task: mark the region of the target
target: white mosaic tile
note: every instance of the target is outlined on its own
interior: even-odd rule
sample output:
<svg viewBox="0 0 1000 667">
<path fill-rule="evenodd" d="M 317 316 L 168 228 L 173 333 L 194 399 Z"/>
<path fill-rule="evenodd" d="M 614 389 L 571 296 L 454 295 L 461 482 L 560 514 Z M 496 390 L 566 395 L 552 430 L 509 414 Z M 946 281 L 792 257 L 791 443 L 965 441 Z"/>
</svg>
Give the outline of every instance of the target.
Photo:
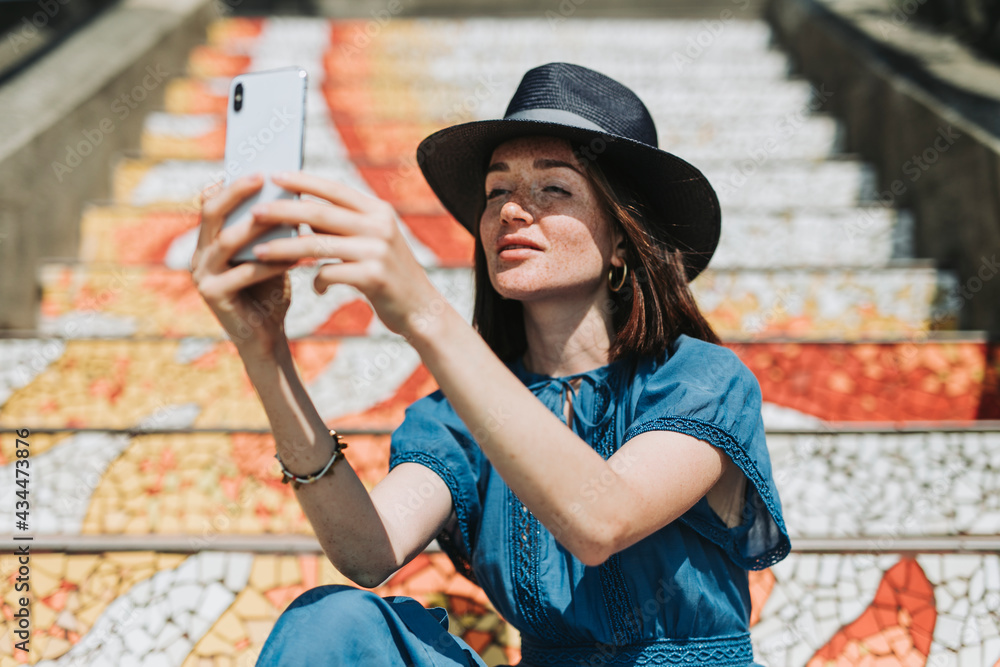
<svg viewBox="0 0 1000 667">
<path fill-rule="evenodd" d="M 0 341 L 0 407 L 4 404 L 15 391 L 25 386 L 48 369 L 49 365 L 59 359 L 65 353 L 65 341 L 54 339 L 40 339 L 28 340 L 6 339 Z"/>
<path fill-rule="evenodd" d="M 343 340 L 341 351 L 334 359 L 308 386 L 308 390 L 324 421 L 329 422 L 339 417 L 361 411 L 393 396 L 404 381 L 409 378 L 420 363 L 419 354 L 401 338 L 353 338 Z"/>
<path fill-rule="evenodd" d="M 964 534 L 996 535 L 997 531 L 983 532 L 974 531 L 983 503 L 1000 493 L 1000 479 L 995 468 L 985 468 L 976 472 L 987 473 L 970 476 L 971 463 L 955 456 L 964 438 L 972 435 L 994 447 L 1000 447 L 1000 432 L 968 434 L 962 432 L 838 434 L 821 432 L 805 434 L 770 433 L 768 441 L 787 524 L 794 537 L 852 537 L 863 536 L 885 538 Z M 948 560 L 944 579 L 970 577 L 976 559 L 966 561 L 955 557 Z M 927 444 L 932 438 L 944 439 L 950 446 L 945 450 L 929 454 Z M 1000 589 L 1000 572 L 984 572 L 984 582 L 995 582 Z M 837 517 L 840 522 L 837 529 L 817 518 Z M 970 510 L 969 519 L 958 511 L 964 508 Z"/>
<path fill-rule="evenodd" d="M 189 557 L 175 569 L 158 572 L 149 580 L 138 583 L 108 606 L 86 634 L 66 654 L 55 660 L 43 660 L 36 664 L 44 667 L 71 667 L 97 665 L 164 665 L 180 667 L 188 657 L 193 647 L 234 601 L 237 592 L 247 586 L 253 555 L 243 553 L 223 553 L 203 552 Z M 220 583 L 226 577 L 234 577 L 229 587 Z"/>
<path fill-rule="evenodd" d="M 129 435 L 104 432 L 79 432 L 66 438 L 49 450 L 31 457 L 30 462 L 31 508 L 29 526 L 33 534 L 79 534 L 90 503 L 92 493 L 100 483 L 109 465 L 129 446 Z M 12 462 L 0 468 L 0 525 L 13 527 L 15 520 L 15 493 L 19 488 L 16 484 L 16 462 Z"/>
</svg>

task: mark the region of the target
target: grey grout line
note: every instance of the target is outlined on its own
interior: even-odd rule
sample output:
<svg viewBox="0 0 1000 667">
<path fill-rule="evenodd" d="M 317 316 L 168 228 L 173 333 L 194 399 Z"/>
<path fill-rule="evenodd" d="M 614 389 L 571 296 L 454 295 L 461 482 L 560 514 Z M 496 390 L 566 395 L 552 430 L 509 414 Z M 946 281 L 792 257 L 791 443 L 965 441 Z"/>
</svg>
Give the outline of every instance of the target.
<svg viewBox="0 0 1000 667">
<path fill-rule="evenodd" d="M 124 551 L 151 551 L 195 554 L 204 551 L 246 551 L 260 553 L 323 553 L 315 538 L 299 535 L 214 535 L 210 536 L 190 535 L 36 535 L 29 541 L 6 535 L 0 538 L 0 551 L 16 551 L 19 546 L 28 545 L 32 553 L 43 552 L 86 553 Z"/>
<path fill-rule="evenodd" d="M 16 552 L 19 546 L 29 545 L 31 552 L 90 553 L 124 551 L 151 551 L 195 554 L 204 551 L 249 552 L 265 554 L 282 554 L 323 553 L 314 537 L 298 535 L 217 535 L 209 537 L 194 535 L 36 535 L 29 541 L 20 536 L 2 535 L 0 539 L 0 553 Z M 887 537 L 875 535 L 870 537 L 842 538 L 792 538 L 792 554 L 867 554 L 871 555 L 928 553 L 947 554 L 1000 554 L 1000 536 Z M 440 550 L 435 541 L 426 550 L 435 552 Z"/>
<path fill-rule="evenodd" d="M 951 554 L 1000 554 L 1000 536 L 942 536 L 920 537 L 894 537 L 874 535 L 869 537 L 837 538 L 792 538 L 792 553 L 842 554 L 847 553 L 876 555 L 889 554 L 928 553 Z"/>
</svg>

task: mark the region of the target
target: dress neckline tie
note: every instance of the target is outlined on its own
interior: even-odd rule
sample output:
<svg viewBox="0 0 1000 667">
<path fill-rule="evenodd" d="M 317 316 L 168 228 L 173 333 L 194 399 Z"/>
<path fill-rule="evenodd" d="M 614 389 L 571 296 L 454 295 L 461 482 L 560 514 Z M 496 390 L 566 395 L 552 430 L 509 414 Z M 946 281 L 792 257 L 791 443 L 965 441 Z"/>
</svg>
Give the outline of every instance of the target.
<svg viewBox="0 0 1000 667">
<path fill-rule="evenodd" d="M 596 428 L 604 424 L 614 414 L 614 405 L 611 386 L 605 377 L 584 373 L 575 375 L 562 377 L 545 377 L 535 380 L 526 386 L 549 407 L 558 409 L 556 414 L 565 422 L 566 402 L 567 398 L 572 397 L 571 419 L 591 428 Z M 576 379 L 580 379 L 580 390 L 585 382 L 589 382 L 592 386 L 595 406 L 599 395 L 604 398 L 604 410 L 595 423 L 588 419 L 583 408 L 580 404 L 579 398 L 580 392 L 572 383 Z M 558 405 L 553 405 L 551 401 L 547 401 L 542 396 L 558 394 Z"/>
</svg>

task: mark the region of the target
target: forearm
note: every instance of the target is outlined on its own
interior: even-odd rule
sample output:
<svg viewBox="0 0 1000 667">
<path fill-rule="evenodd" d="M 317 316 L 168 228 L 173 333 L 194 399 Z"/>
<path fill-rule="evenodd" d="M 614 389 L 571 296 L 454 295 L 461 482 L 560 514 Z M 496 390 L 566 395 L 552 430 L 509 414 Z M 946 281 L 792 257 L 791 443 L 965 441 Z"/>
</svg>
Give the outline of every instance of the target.
<svg viewBox="0 0 1000 667">
<path fill-rule="evenodd" d="M 495 355 L 479 334 L 452 309 L 448 308 L 409 338 L 450 402 L 494 467 L 512 490 L 561 543 L 585 562 L 600 559 L 615 538 L 620 514 L 614 508 L 628 505 L 632 500 L 626 485 L 614 483 L 618 476 L 609 464 L 535 397 L 531 392 Z M 600 484 L 601 496 L 597 503 L 586 490 Z"/>
<path fill-rule="evenodd" d="M 337 569 L 357 583 L 369 586 L 377 585 L 378 579 L 399 565 L 382 521 L 366 489 L 347 461 L 341 461 L 319 481 L 299 487 L 295 493 L 326 554 Z M 333 440 L 304 387 L 294 365 L 287 341 L 281 340 L 269 352 L 240 350 L 249 377 L 262 403 L 270 423 L 278 454 L 288 469 L 297 475 L 304 476 L 322 468 L 332 456 Z"/>
</svg>

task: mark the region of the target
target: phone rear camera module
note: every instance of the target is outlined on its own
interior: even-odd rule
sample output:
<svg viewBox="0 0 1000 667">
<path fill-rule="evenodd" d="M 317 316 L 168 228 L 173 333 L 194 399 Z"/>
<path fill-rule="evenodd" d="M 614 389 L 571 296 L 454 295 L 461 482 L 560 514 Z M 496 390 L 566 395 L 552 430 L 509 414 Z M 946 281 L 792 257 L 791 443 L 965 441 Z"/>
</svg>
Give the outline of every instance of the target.
<svg viewBox="0 0 1000 667">
<path fill-rule="evenodd" d="M 236 85 L 234 93 L 234 111 L 239 112 L 243 105 L 243 85 L 244 84 L 240 83 Z"/>
</svg>

